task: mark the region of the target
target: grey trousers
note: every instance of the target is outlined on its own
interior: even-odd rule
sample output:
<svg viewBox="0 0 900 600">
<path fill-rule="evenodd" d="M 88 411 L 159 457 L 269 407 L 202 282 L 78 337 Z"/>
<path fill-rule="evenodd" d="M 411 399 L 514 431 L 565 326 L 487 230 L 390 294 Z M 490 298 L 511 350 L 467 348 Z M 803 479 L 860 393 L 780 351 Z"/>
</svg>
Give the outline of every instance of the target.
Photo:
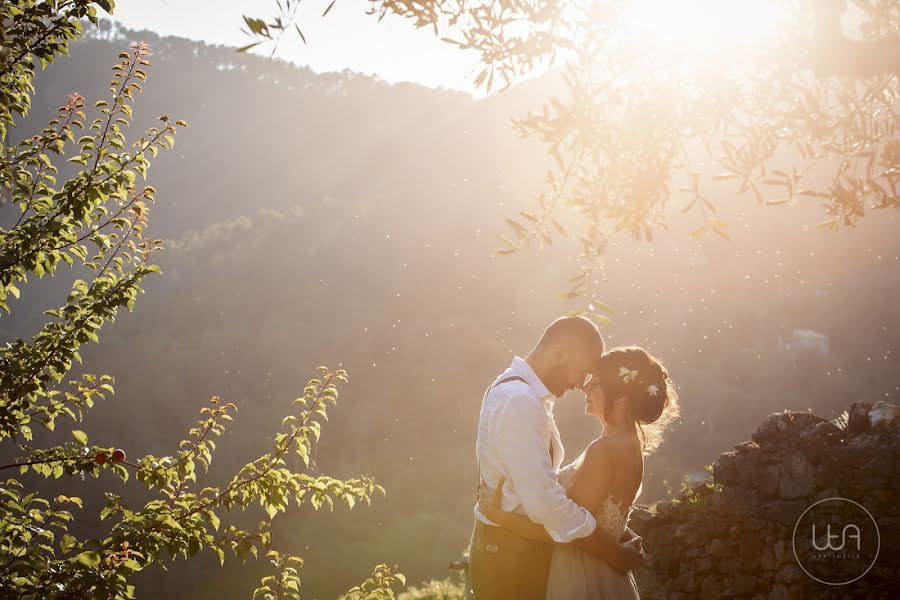
<svg viewBox="0 0 900 600">
<path fill-rule="evenodd" d="M 553 550 L 553 544 L 523 538 L 508 530 L 499 527 L 486 525 L 476 520 L 471 540 L 469 554 L 470 576 L 475 600 L 544 600 Z"/>
</svg>

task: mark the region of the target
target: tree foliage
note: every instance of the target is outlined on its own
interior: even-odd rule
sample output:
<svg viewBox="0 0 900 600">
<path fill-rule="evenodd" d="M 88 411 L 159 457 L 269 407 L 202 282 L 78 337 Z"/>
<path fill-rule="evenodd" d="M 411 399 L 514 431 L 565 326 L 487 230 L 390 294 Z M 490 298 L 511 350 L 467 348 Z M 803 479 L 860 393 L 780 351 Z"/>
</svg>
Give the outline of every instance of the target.
<svg viewBox="0 0 900 600">
<path fill-rule="evenodd" d="M 97 22 L 97 7 L 112 12 L 113 2 L 16 0 L 0 7 L 2 42 L 0 77 L 2 152 L 0 156 L 0 187 L 6 200 L 3 210 L 16 211 L 8 228 L 0 229 L 0 304 L 9 319 L 30 277 L 58 276 L 68 266 L 76 278 L 62 306 L 46 311 L 47 321 L 31 340 L 16 339 L 0 349 L 0 443 L 19 458 L 0 468 L 11 475 L 0 484 L 0 589 L 5 598 L 134 598 L 133 574 L 208 550 L 224 563 L 228 551 L 242 560 L 266 551 L 276 574 L 264 579 L 255 596 L 275 599 L 297 597 L 299 557 L 281 555 L 271 547 L 271 522 L 291 504 L 333 508 L 336 501 L 350 508 L 384 491 L 370 476 L 341 480 L 322 474 L 309 462 L 329 407 L 337 403 L 339 384 L 347 381 L 347 372 L 322 367 L 291 406 L 268 451 L 237 471 L 219 486 L 207 476 L 217 445 L 237 407 L 213 397 L 173 455 L 130 458 L 113 445 L 91 443 L 83 431 L 72 428 L 96 402 L 114 394 L 112 376 L 87 374 L 67 380 L 83 344 L 98 341 L 101 327 L 114 320 L 121 306 L 131 310 L 145 277 L 160 270 L 152 260 L 163 244 L 148 236 L 149 210 L 155 190 L 145 182 L 151 158 L 174 145 L 177 130 L 188 125 L 161 115 L 158 125 L 130 144 L 125 132 L 132 120 L 134 100 L 147 79 L 150 49 L 143 41 L 132 45 L 113 66 L 108 98 L 93 103 L 94 118 L 90 118 L 84 97 L 73 93 L 44 131 L 9 146 L 5 139 L 30 108 L 35 64 L 48 65 L 82 34 L 83 20 Z M 83 505 L 82 499 L 63 493 L 49 495 L 30 489 L 28 473 L 55 480 L 64 491 L 74 478 L 116 478 L 140 487 L 149 499 L 139 507 L 108 491 L 103 508 Z M 363 587 L 373 597 L 392 594 L 389 587 L 403 580 L 393 569 L 382 565 Z M 97 509 L 103 533 L 83 539 L 70 531 L 80 512 Z M 250 529 L 222 521 L 259 504 L 266 517 Z M 71 441 L 49 446 L 35 425 L 51 431 L 59 427 L 71 430 Z M 289 468 L 290 457 L 302 469 Z"/>
<path fill-rule="evenodd" d="M 771 206 L 814 201 L 821 203 L 825 217 L 816 226 L 827 231 L 854 226 L 868 211 L 897 208 L 900 173 L 897 102 L 900 91 L 900 5 L 892 0 L 799 0 L 752 3 L 650 3 L 637 0 L 581 0 L 573 3 L 538 0 L 373 0 L 368 11 L 380 20 L 389 14 L 430 29 L 448 43 L 479 54 L 484 66 L 473 82 L 487 91 L 554 65 L 562 68 L 564 88 L 540 107 L 511 121 L 520 136 L 542 141 L 553 160 L 545 189 L 535 194 L 535 207 L 507 219 L 512 236 L 500 236 L 500 253 L 510 253 L 535 242 L 542 247 L 561 237 L 573 240 L 579 267 L 564 298 L 597 308 L 598 277 L 607 245 L 617 233 L 650 243 L 656 228 L 665 228 L 673 209 L 697 215 L 692 237 L 713 233 L 729 239 L 728 224 L 717 215 L 717 205 L 736 196 Z M 773 13 L 766 36 L 703 46 L 716 27 L 729 24 L 710 13 L 734 10 L 733 21 L 748 4 Z M 283 9 L 276 20 L 248 33 L 265 42 L 294 24 Z M 691 6 L 690 18 L 710 23 L 695 30 L 697 41 L 680 32 Z M 657 13 L 668 10 L 680 19 L 660 28 Z M 842 29 L 841 17 L 845 9 L 854 11 L 852 32 Z"/>
</svg>

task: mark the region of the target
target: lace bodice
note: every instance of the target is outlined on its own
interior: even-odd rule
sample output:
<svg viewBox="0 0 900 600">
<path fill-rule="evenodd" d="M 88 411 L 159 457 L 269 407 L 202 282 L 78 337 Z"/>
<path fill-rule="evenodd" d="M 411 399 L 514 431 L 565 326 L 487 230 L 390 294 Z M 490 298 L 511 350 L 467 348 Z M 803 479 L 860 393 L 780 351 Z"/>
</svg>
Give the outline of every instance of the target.
<svg viewBox="0 0 900 600">
<path fill-rule="evenodd" d="M 611 495 L 607 496 L 593 512 L 599 528 L 617 540 L 624 532 L 633 507 L 629 506 L 627 514 L 623 514 L 619 508 L 618 504 Z M 561 468 L 558 475 L 558 481 L 569 494 L 575 481 L 578 469 L 581 464 L 581 457 Z"/>
</svg>

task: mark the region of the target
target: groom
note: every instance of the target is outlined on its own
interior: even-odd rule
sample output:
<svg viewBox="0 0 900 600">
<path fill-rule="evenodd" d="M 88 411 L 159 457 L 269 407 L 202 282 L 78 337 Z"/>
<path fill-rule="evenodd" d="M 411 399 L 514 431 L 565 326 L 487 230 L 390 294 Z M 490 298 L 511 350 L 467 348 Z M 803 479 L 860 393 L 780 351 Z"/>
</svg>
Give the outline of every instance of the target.
<svg viewBox="0 0 900 600">
<path fill-rule="evenodd" d="M 623 572 L 635 568 L 643 561 L 639 538 L 626 529 L 626 544 L 620 544 L 599 529 L 591 512 L 571 501 L 556 478 L 563 456 L 563 449 L 552 411 L 554 401 L 569 390 L 582 387 L 604 350 L 603 340 L 595 324 L 583 317 L 561 317 L 548 326 L 537 344 L 524 359 L 515 357 L 511 365 L 486 391 L 482 404 L 476 446 L 480 477 L 490 488 L 496 488 L 501 477 L 506 477 L 502 502 L 503 509 L 524 513 L 533 521 L 542 525 L 556 542 L 576 544 Z M 489 521 L 476 505 L 469 559 L 471 581 L 476 600 L 544 600 L 553 544 L 523 538 Z"/>
</svg>

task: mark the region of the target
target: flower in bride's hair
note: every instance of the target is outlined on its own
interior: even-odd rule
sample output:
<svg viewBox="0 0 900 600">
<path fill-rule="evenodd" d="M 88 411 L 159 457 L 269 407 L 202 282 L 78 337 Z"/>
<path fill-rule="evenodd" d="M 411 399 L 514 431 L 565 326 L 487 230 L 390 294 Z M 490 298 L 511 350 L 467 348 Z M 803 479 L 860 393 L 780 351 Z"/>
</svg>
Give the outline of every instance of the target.
<svg viewBox="0 0 900 600">
<path fill-rule="evenodd" d="M 647 391 L 650 396 L 655 397 L 657 396 L 659 389 L 657 385 L 653 384 L 653 385 L 648 386 Z"/>
<path fill-rule="evenodd" d="M 619 368 L 619 376 L 622 377 L 624 382 L 629 383 L 638 377 L 638 370 L 631 370 L 624 366 Z"/>
</svg>

